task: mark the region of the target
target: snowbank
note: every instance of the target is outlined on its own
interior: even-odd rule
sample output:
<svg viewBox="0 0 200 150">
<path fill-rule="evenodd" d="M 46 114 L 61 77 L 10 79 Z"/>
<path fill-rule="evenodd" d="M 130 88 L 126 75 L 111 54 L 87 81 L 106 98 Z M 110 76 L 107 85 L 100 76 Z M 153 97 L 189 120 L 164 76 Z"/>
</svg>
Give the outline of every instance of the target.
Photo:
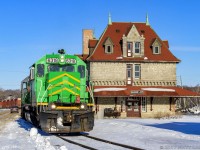
<svg viewBox="0 0 200 150">
<path fill-rule="evenodd" d="M 152 150 L 169 149 L 200 149 L 200 116 L 195 115 L 191 116 L 183 116 L 182 118 L 174 119 L 143 119 L 139 118 L 121 119 L 99 119 L 95 120 L 94 130 L 88 133 L 93 136 L 117 142 L 124 144 L 130 145 L 144 149 Z M 30 150 L 82 150 L 83 148 L 66 142 L 62 140 L 57 137 L 43 132 L 35 128 L 29 123 L 21 119 L 19 119 L 14 122 L 9 123 L 6 127 L 0 134 L 0 150 L 16 149 L 17 150 L 25 149 Z"/>
<path fill-rule="evenodd" d="M 198 106 L 196 106 L 192 108 L 189 108 L 189 111 L 192 113 L 196 114 L 196 115 L 200 114 L 200 107 Z"/>
</svg>

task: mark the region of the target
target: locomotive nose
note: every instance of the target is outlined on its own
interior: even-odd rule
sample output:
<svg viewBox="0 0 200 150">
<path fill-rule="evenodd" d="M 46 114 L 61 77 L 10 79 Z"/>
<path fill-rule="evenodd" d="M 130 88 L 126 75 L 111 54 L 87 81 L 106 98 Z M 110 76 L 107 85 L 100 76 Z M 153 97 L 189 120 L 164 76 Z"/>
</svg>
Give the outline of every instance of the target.
<svg viewBox="0 0 200 150">
<path fill-rule="evenodd" d="M 80 78 L 78 73 L 74 73 L 58 72 L 50 72 L 48 75 L 47 81 L 48 85 L 48 94 L 49 102 L 54 102 L 59 100 L 60 101 L 63 103 L 75 103 L 77 99 L 77 97 L 80 97 Z"/>
</svg>

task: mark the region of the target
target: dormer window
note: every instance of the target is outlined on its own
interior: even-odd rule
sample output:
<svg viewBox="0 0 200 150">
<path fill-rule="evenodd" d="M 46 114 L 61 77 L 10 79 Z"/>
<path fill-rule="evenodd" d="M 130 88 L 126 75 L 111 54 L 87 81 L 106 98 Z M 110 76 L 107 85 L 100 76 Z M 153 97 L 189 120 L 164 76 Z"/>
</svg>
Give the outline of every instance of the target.
<svg viewBox="0 0 200 150">
<path fill-rule="evenodd" d="M 127 42 L 127 55 L 128 57 L 132 57 L 132 55 L 133 43 L 131 42 Z"/>
<path fill-rule="evenodd" d="M 113 52 L 112 47 L 112 45 L 106 45 L 105 48 L 105 53 L 112 53 Z"/>
<path fill-rule="evenodd" d="M 135 54 L 140 54 L 141 52 L 141 46 L 140 42 L 135 42 Z"/>
<path fill-rule="evenodd" d="M 154 49 L 154 54 L 159 54 L 159 50 L 160 52 L 159 47 L 160 46 L 155 46 Z"/>
<path fill-rule="evenodd" d="M 152 45 L 152 48 L 153 54 L 161 54 L 161 44 L 159 40 L 157 39 L 156 38 Z"/>
<path fill-rule="evenodd" d="M 113 53 L 114 50 L 113 49 L 114 44 L 113 43 L 110 37 L 106 38 L 106 39 L 104 43 L 105 52 L 106 54 L 110 54 Z"/>
</svg>

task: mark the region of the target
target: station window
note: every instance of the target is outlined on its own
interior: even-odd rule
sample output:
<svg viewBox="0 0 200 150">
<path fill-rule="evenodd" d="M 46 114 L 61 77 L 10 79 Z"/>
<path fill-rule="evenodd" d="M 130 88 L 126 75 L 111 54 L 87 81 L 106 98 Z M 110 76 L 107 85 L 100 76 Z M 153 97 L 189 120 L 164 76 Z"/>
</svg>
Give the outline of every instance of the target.
<svg viewBox="0 0 200 150">
<path fill-rule="evenodd" d="M 141 68 L 139 64 L 136 64 L 135 67 L 135 77 L 136 79 L 140 79 L 141 75 Z"/>
<path fill-rule="evenodd" d="M 135 42 L 135 54 L 140 54 L 140 46 L 141 48 L 140 44 L 141 46 L 140 42 Z"/>
<path fill-rule="evenodd" d="M 132 57 L 133 43 L 131 42 L 127 42 L 127 57 Z"/>
<path fill-rule="evenodd" d="M 80 78 L 84 78 L 85 76 L 85 66 L 81 65 L 78 66 L 78 71 L 80 74 Z"/>
<path fill-rule="evenodd" d="M 155 46 L 154 49 L 154 54 L 159 54 L 160 53 L 159 46 Z"/>
<path fill-rule="evenodd" d="M 147 102 L 145 97 L 142 97 L 142 103 L 141 101 L 142 105 L 142 112 L 146 112 L 147 110 Z"/>
<path fill-rule="evenodd" d="M 44 64 L 38 64 L 37 67 L 37 76 L 39 77 L 43 77 L 44 75 Z"/>
</svg>

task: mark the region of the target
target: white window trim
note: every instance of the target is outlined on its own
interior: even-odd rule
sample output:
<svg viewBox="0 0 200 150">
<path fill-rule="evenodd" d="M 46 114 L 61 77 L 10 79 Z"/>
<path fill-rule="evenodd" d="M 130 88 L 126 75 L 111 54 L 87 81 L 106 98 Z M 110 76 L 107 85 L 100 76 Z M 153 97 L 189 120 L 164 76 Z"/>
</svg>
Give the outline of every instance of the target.
<svg viewBox="0 0 200 150">
<path fill-rule="evenodd" d="M 130 85 L 132 84 L 133 72 L 133 65 L 131 64 L 126 64 L 126 70 L 127 74 L 126 76 L 127 80 L 126 78 L 127 81 L 127 84 Z M 128 77 L 128 71 L 130 71 L 131 75 L 132 76 Z M 130 66 L 130 68 L 127 67 Z"/>
<path fill-rule="evenodd" d="M 136 79 L 140 79 L 141 77 L 141 65 L 139 64 L 135 64 L 134 67 L 134 78 Z M 137 66 L 139 66 L 139 71 L 136 71 L 135 68 Z M 136 77 L 135 74 L 137 72 L 139 72 L 139 77 Z"/>
<path fill-rule="evenodd" d="M 160 46 L 154 46 L 153 49 L 153 54 L 160 54 Z M 156 53 L 156 47 L 158 47 L 158 53 Z"/>
<path fill-rule="evenodd" d="M 105 53 L 110 54 L 114 53 L 113 52 L 113 45 L 105 45 Z M 108 52 L 108 46 L 110 46 L 110 52 Z"/>
<path fill-rule="evenodd" d="M 127 57 L 132 57 L 133 53 L 132 54 L 133 50 L 133 42 L 128 41 L 127 43 Z M 128 45 L 131 44 L 130 48 L 129 50 L 129 46 Z"/>
<path fill-rule="evenodd" d="M 139 55 L 141 54 L 141 42 L 136 41 L 134 44 L 134 54 Z M 139 53 L 136 53 L 136 46 L 135 48 L 136 43 L 139 43 Z"/>
</svg>

